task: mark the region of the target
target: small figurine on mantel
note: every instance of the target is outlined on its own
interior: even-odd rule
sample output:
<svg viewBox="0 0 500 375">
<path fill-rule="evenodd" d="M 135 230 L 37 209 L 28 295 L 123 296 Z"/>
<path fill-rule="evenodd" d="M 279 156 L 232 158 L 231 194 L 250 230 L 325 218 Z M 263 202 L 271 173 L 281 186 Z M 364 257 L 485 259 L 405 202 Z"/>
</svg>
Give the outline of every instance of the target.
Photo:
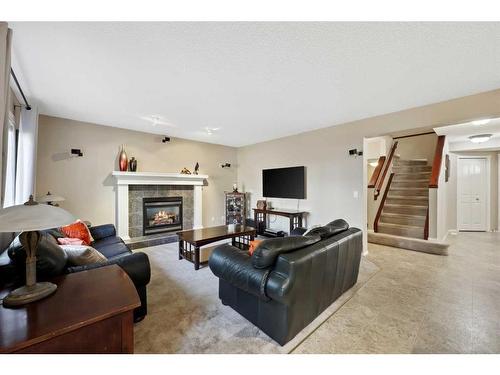
<svg viewBox="0 0 500 375">
<path fill-rule="evenodd" d="M 198 175 L 199 167 L 199 163 L 197 162 L 194 169 L 194 173 L 193 173 L 194 175 Z"/>
<path fill-rule="evenodd" d="M 234 183 L 232 187 L 233 189 L 233 193 L 238 193 L 238 188 L 236 183 Z"/>
<path fill-rule="evenodd" d="M 185 166 L 181 171 L 180 173 L 183 174 L 191 175 L 191 173 Z"/>
</svg>

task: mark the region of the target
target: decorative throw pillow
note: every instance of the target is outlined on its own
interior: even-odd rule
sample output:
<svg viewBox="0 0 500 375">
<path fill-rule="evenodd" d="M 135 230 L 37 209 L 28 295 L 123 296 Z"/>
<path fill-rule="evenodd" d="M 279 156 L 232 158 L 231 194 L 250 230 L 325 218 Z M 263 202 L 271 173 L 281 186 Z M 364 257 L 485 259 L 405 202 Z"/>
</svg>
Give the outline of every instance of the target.
<svg viewBox="0 0 500 375">
<path fill-rule="evenodd" d="M 249 254 L 251 256 L 255 250 L 262 241 L 263 240 L 252 240 L 254 241 L 250 241 Z"/>
<path fill-rule="evenodd" d="M 83 245 L 61 245 L 61 247 L 65 252 L 67 256 L 68 262 L 70 265 L 77 266 L 87 265 L 88 264 L 103 263 L 107 261 L 107 258 L 97 250 L 89 246 Z"/>
<path fill-rule="evenodd" d="M 57 238 L 58 243 L 61 245 L 83 245 L 83 240 L 76 238 L 62 237 L 64 238 Z"/>
<path fill-rule="evenodd" d="M 37 246 L 36 263 L 37 277 L 44 279 L 57 276 L 63 273 L 67 260 L 66 254 L 58 244 L 55 238 L 49 234 L 41 231 L 40 236 L 40 241 Z M 18 235 L 11 243 L 8 249 L 8 255 L 18 269 L 18 272 L 24 276 L 26 256 L 26 252 L 19 239 Z"/>
<path fill-rule="evenodd" d="M 83 240 L 85 245 L 90 245 L 94 241 L 86 224 L 80 220 L 74 223 L 60 228 L 61 232 L 65 234 L 68 238 L 75 238 Z"/>
</svg>

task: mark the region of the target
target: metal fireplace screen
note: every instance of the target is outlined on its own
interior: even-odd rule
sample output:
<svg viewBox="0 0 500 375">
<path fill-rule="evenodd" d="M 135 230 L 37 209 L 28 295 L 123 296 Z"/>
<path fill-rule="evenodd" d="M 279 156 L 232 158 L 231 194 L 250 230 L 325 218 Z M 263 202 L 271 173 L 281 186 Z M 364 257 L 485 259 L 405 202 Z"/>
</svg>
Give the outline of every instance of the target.
<svg viewBox="0 0 500 375">
<path fill-rule="evenodd" d="M 143 198 L 143 235 L 156 234 L 166 232 L 182 230 L 182 197 L 162 197 L 160 198 Z"/>
</svg>

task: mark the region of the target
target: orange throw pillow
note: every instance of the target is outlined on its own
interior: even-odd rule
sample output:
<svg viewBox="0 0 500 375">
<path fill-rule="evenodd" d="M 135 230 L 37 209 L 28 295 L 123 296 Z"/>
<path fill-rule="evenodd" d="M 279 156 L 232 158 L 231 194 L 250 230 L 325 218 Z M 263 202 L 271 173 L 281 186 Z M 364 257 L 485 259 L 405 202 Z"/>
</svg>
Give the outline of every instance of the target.
<svg viewBox="0 0 500 375">
<path fill-rule="evenodd" d="M 249 254 L 252 255 L 255 250 L 258 246 L 262 240 L 252 240 L 254 241 L 250 241 Z"/>
<path fill-rule="evenodd" d="M 94 241 L 86 224 L 79 220 L 74 223 L 60 228 L 60 231 L 68 237 L 73 238 L 81 239 L 85 245 L 90 245 Z"/>
</svg>

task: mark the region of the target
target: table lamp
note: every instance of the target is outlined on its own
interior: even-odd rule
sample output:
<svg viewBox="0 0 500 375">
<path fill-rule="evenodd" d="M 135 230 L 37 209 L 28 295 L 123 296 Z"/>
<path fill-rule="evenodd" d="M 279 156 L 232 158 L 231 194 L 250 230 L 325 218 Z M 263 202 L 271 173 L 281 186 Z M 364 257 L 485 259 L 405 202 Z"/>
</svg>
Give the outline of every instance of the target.
<svg viewBox="0 0 500 375">
<path fill-rule="evenodd" d="M 41 234 L 37 231 L 66 225 L 72 223 L 76 220 L 69 212 L 55 206 L 40 204 L 33 200 L 33 196 L 30 196 L 29 201 L 23 204 L 0 209 L 0 232 L 21 232 L 19 239 L 26 252 L 26 285 L 14 290 L 3 299 L 3 305 L 6 307 L 13 307 L 23 305 L 43 298 L 55 292 L 58 286 L 49 282 L 36 283 L 36 253 Z"/>
<path fill-rule="evenodd" d="M 59 205 L 56 203 L 54 205 L 54 202 L 59 202 L 65 201 L 65 198 L 61 196 L 55 195 L 53 194 L 49 191 L 46 195 L 38 197 L 37 200 L 37 202 L 42 203 L 47 203 L 48 205 L 52 205 L 57 207 Z"/>
</svg>

